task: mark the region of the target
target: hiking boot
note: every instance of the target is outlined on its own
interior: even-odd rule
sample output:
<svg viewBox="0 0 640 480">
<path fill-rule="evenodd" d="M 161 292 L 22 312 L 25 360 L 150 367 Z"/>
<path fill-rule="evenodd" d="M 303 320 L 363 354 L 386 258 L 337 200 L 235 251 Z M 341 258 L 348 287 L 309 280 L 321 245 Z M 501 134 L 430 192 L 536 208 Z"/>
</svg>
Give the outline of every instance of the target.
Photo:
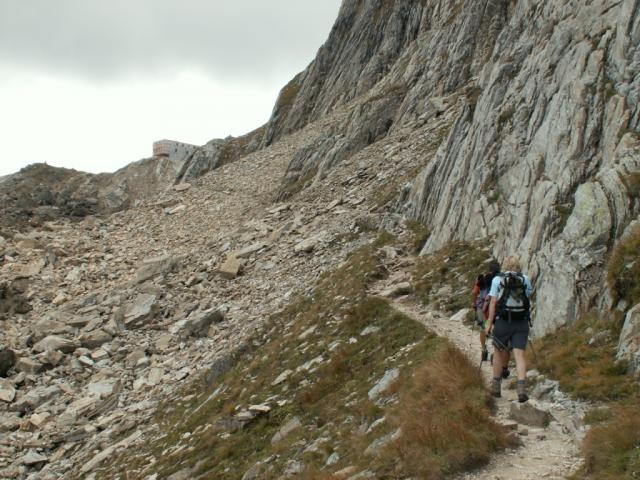
<svg viewBox="0 0 640 480">
<path fill-rule="evenodd" d="M 484 362 L 488 360 L 488 351 L 486 347 L 482 350 L 481 359 L 481 361 Z"/>
<path fill-rule="evenodd" d="M 517 387 L 517 391 L 518 401 L 521 403 L 527 402 L 529 398 L 526 392 L 525 383 L 524 381 L 518 381 L 516 385 Z"/>
<path fill-rule="evenodd" d="M 495 378 L 492 380 L 491 389 L 491 395 L 496 398 L 500 398 L 501 396 L 501 378 Z"/>
<path fill-rule="evenodd" d="M 501 374 L 503 379 L 507 379 L 509 377 L 510 373 L 510 372 L 509 368 L 505 366 L 502 370 L 502 374 Z"/>
</svg>

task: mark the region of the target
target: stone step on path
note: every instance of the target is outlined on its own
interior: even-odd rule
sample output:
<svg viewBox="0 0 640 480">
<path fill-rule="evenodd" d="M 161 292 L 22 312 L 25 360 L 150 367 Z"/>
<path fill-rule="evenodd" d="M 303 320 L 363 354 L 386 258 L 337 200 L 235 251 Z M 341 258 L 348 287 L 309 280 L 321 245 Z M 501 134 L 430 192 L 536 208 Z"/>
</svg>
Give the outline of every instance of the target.
<svg viewBox="0 0 640 480">
<path fill-rule="evenodd" d="M 565 479 L 577 470 L 582 462 L 578 446 L 566 427 L 554 419 L 545 427 L 535 427 L 518 424 L 511 419 L 510 412 L 513 404 L 518 405 L 516 391 L 508 386 L 516 380 L 512 376 L 503 383 L 502 398 L 495 399 L 496 408 L 493 415 L 496 422 L 516 431 L 522 444 L 520 448 L 513 450 L 507 450 L 494 455 L 489 464 L 479 469 L 456 477 L 462 480 L 522 480 L 545 479 Z M 479 365 L 481 353 L 478 328 L 471 328 L 461 321 L 461 315 L 452 316 L 419 303 L 411 294 L 392 298 L 386 298 L 396 309 L 437 334 L 446 337 L 470 358 L 471 362 Z M 382 281 L 371 287 L 370 294 L 377 295 L 388 291 L 394 287 Z M 484 362 L 480 371 L 488 388 L 492 376 L 490 362 Z"/>
</svg>

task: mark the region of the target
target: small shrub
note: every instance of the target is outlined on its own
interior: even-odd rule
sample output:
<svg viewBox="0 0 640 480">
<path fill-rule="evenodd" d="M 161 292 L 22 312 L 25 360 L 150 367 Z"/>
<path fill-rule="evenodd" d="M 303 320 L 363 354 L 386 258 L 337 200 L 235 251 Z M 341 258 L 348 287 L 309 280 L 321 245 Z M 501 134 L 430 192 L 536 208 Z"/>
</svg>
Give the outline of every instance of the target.
<svg viewBox="0 0 640 480">
<path fill-rule="evenodd" d="M 638 413 L 640 409 L 640 400 L 637 398 L 632 401 L 624 404 L 615 406 L 610 419 L 593 427 L 586 436 L 583 446 L 583 451 L 585 458 L 585 466 L 574 478 L 581 479 L 632 480 L 640 477 L 640 417 Z"/>
<path fill-rule="evenodd" d="M 637 227 L 624 238 L 620 240 L 613 250 L 609 262 L 607 279 L 609 288 L 613 295 L 615 300 L 625 300 L 630 305 L 634 305 L 640 302 L 640 227 Z"/>
<path fill-rule="evenodd" d="M 623 180 L 631 197 L 640 197 L 640 172 L 631 172 L 625 176 Z"/>
<path fill-rule="evenodd" d="M 573 325 L 567 326 L 534 342 L 536 353 L 530 360 L 535 367 L 560 382 L 562 389 L 574 396 L 581 399 L 600 401 L 610 401 L 629 397 L 638 393 L 638 387 L 630 376 L 626 374 L 627 366 L 626 362 L 617 362 L 615 355 L 620 329 L 620 320 L 615 316 L 603 318 L 595 310 L 582 317 Z"/>
<path fill-rule="evenodd" d="M 567 203 L 565 204 L 559 204 L 554 207 L 558 216 L 558 222 L 557 231 L 562 233 L 570 216 L 572 212 L 574 207 L 573 203 Z"/>
<path fill-rule="evenodd" d="M 482 273 L 485 269 L 485 262 L 492 257 L 487 251 L 482 249 L 482 243 L 458 242 L 452 242 L 442 249 L 430 255 L 419 258 L 413 273 L 413 285 L 416 294 L 424 304 L 437 303 L 440 308 L 453 312 L 469 306 L 471 302 L 471 291 L 478 274 Z M 450 293 L 444 294 L 437 292 L 442 288 L 452 287 Z"/>
<path fill-rule="evenodd" d="M 400 392 L 400 408 L 394 413 L 393 424 L 402 431 L 400 438 L 387 448 L 383 455 L 388 460 L 395 459 L 402 464 L 403 474 L 422 479 L 440 479 L 447 475 L 467 470 L 487 462 L 492 452 L 508 445 L 505 432 L 490 419 L 490 401 L 480 376 L 464 354 L 450 344 L 444 342 L 430 360 L 419 367 Z"/>
<path fill-rule="evenodd" d="M 515 113 L 517 109 L 513 106 L 509 106 L 509 107 L 503 110 L 500 114 L 498 118 L 498 128 L 502 128 L 505 123 L 509 122 Z"/>
<path fill-rule="evenodd" d="M 406 223 L 408 228 L 412 233 L 411 246 L 413 253 L 420 253 L 426 242 L 430 234 L 430 233 L 426 226 L 418 221 L 413 220 Z"/>
</svg>

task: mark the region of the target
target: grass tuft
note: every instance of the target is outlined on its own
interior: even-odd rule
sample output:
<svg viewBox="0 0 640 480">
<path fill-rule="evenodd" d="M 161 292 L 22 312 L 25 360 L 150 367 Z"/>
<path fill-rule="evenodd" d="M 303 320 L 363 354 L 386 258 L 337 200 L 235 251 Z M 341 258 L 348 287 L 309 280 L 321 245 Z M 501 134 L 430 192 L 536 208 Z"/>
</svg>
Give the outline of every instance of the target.
<svg viewBox="0 0 640 480">
<path fill-rule="evenodd" d="M 542 372 L 559 381 L 563 390 L 579 399 L 599 401 L 610 401 L 626 398 L 638 393 L 638 386 L 627 373 L 627 364 L 616 360 L 615 354 L 621 326 L 618 317 L 613 314 L 608 318 L 604 318 L 597 312 L 593 311 L 583 316 L 573 325 L 563 327 L 535 342 L 536 356 L 529 358 L 533 365 Z"/>
<path fill-rule="evenodd" d="M 490 253 L 484 248 L 482 243 L 452 242 L 442 249 L 430 255 L 419 258 L 413 273 L 413 284 L 416 294 L 424 304 L 431 304 L 445 311 L 454 312 L 471 305 L 471 291 L 477 277 L 481 273 L 485 273 L 485 262 L 491 259 Z"/>
<path fill-rule="evenodd" d="M 574 478 L 578 479 L 625 480 L 637 479 L 640 475 L 640 417 L 638 413 L 640 409 L 640 401 L 637 397 L 633 401 L 614 406 L 611 418 L 593 427 L 586 436 L 583 446 L 583 451 L 585 458 L 585 464 L 583 468 Z"/>
<path fill-rule="evenodd" d="M 613 295 L 615 300 L 623 300 L 627 302 L 630 307 L 640 302 L 640 227 L 636 227 L 627 236 L 620 240 L 614 248 L 609 261 L 607 281 L 609 288 Z"/>
<path fill-rule="evenodd" d="M 394 422 L 403 434 L 385 451 L 389 460 L 395 458 L 403 464 L 403 474 L 427 480 L 444 478 L 444 476 L 474 468 L 487 462 L 492 452 L 508 445 L 505 432 L 490 419 L 490 400 L 477 371 L 464 354 L 450 344 L 443 342 L 431 360 L 419 367 L 400 392 L 400 407 L 395 413 Z"/>
</svg>

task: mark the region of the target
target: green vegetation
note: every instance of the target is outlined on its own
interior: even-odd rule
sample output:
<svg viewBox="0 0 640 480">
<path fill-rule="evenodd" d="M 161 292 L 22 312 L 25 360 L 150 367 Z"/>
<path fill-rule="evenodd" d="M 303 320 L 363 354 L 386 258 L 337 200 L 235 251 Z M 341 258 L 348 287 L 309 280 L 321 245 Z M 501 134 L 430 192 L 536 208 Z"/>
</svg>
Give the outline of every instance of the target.
<svg viewBox="0 0 640 480">
<path fill-rule="evenodd" d="M 635 198 L 640 196 L 640 172 L 631 172 L 625 176 L 623 180 L 628 191 L 630 196 Z"/>
<path fill-rule="evenodd" d="M 570 216 L 573 210 L 574 206 L 573 202 L 569 203 L 555 205 L 555 209 L 559 219 L 558 224 L 556 231 L 560 233 L 563 231 Z"/>
<path fill-rule="evenodd" d="M 640 302 L 640 227 L 637 227 L 624 238 L 620 240 L 613 250 L 609 262 L 607 279 L 609 288 L 613 295 L 615 300 L 624 300 L 631 306 Z"/>
<path fill-rule="evenodd" d="M 573 478 L 578 479 L 603 480 L 628 480 L 637 479 L 640 472 L 640 417 L 638 413 L 640 409 L 640 402 L 637 398 L 632 401 L 613 406 L 610 419 L 602 422 L 593 427 L 586 436 L 583 446 L 583 452 L 585 456 L 585 466 Z"/>
<path fill-rule="evenodd" d="M 411 249 L 414 254 L 419 254 L 426 242 L 430 234 L 428 229 L 425 225 L 420 222 L 415 220 L 410 220 L 412 221 L 407 222 L 407 228 L 411 231 L 412 235 L 411 242 Z"/>
<path fill-rule="evenodd" d="M 563 390 L 580 399 L 599 401 L 612 401 L 638 394 L 638 386 L 630 376 L 626 374 L 627 366 L 626 362 L 617 362 L 615 356 L 621 325 L 619 318 L 613 315 L 609 318 L 603 318 L 596 312 L 591 312 L 580 319 L 573 325 L 567 326 L 534 342 L 537 355 L 530 359 L 533 366 L 553 378 L 559 381 Z"/>
<path fill-rule="evenodd" d="M 432 304 L 445 311 L 454 312 L 467 307 L 471 304 L 471 290 L 478 275 L 485 270 L 485 262 L 491 259 L 491 255 L 481 242 L 453 242 L 431 255 L 419 258 L 413 276 L 414 280 L 413 284 L 416 294 L 424 304 Z"/>
<path fill-rule="evenodd" d="M 430 362 L 420 366 L 409 380 L 400 389 L 400 407 L 392 420 L 403 432 L 402 436 L 385 451 L 386 460 L 402 465 L 402 479 L 407 475 L 422 479 L 441 479 L 447 475 L 471 469 L 487 462 L 492 452 L 508 445 L 504 431 L 488 417 L 487 392 L 477 371 L 464 354 L 447 342 L 440 346 Z M 386 478 L 397 478 L 390 469 Z"/>
<path fill-rule="evenodd" d="M 512 118 L 516 111 L 516 110 L 515 106 L 511 105 L 510 106 L 501 111 L 501 112 L 498 118 L 498 129 L 502 129 L 505 123 L 509 122 Z"/>
<path fill-rule="evenodd" d="M 280 478 L 290 460 L 300 461 L 305 469 L 295 479 L 332 479 L 332 473 L 350 465 L 375 471 L 386 479 L 418 475 L 422 478 L 439 478 L 486 462 L 491 452 L 508 445 L 503 431 L 490 420 L 490 400 L 474 366 L 455 348 L 394 309 L 386 301 L 367 295 L 367 285 L 386 274 L 378 261 L 379 248 L 394 241 L 386 234 L 354 252 L 341 267 L 324 275 L 310 295 L 302 297 L 271 319 L 266 334 L 255 337 L 246 355 L 214 384 L 202 390 L 202 383 L 194 382 L 180 394 L 181 400 L 164 403 L 154 419 L 161 434 L 138 451 L 125 452 L 99 472 L 99 478 L 143 478 L 157 472 L 162 479 L 188 466 L 193 476 L 235 480 L 261 461 L 259 479 Z M 397 367 L 400 378 L 389 386 L 378 403 L 369 399 L 368 392 L 386 372 Z M 241 426 L 235 416 L 255 404 L 269 404 L 273 410 Z M 400 428 L 402 433 L 372 456 L 362 455 L 369 445 Z M 279 441 L 271 441 L 283 425 L 296 416 L 302 425 Z M 339 461 L 329 469 L 324 466 L 331 453 L 339 453 Z M 274 380 L 287 370 L 291 373 L 279 383 Z"/>
</svg>

